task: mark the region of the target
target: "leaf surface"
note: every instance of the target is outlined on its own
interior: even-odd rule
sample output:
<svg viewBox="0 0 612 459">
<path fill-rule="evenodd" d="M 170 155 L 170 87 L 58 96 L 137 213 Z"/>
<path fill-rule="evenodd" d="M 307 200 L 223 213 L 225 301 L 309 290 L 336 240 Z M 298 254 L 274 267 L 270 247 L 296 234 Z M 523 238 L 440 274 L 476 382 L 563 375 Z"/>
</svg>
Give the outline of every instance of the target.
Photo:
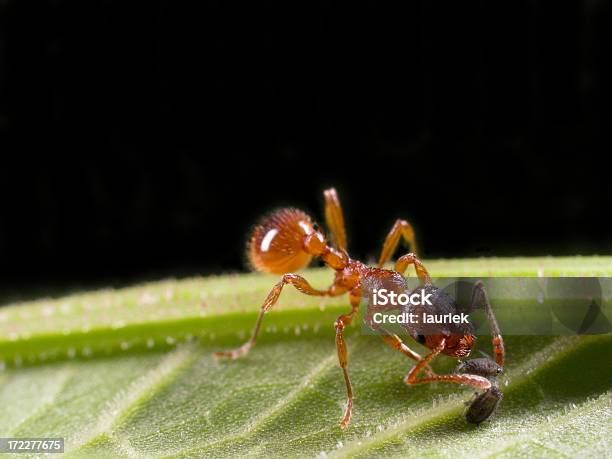
<svg viewBox="0 0 612 459">
<path fill-rule="evenodd" d="M 210 353 L 242 343 L 251 331 L 260 305 L 277 277 L 251 274 L 156 282 L 119 290 L 107 290 L 5 306 L 0 311 L 0 437 L 64 437 L 69 456 L 165 457 L 284 456 L 402 456 L 415 455 L 452 457 L 536 455 L 550 457 L 609 455 L 612 412 L 611 336 L 507 336 L 508 366 L 501 380 L 504 399 L 494 419 L 477 427 L 466 423 L 461 414 L 473 391 L 460 386 L 440 384 L 407 387 L 401 380 L 413 363 L 381 343 L 377 336 L 363 336 L 355 326 L 348 330 L 350 372 L 356 394 L 353 419 L 347 430 L 338 429 L 345 398 L 342 376 L 337 363 L 332 323 L 347 308 L 345 298 L 327 299 L 305 297 L 287 287 L 278 306 L 265 317 L 262 338 L 251 354 L 237 361 L 215 361 Z M 430 261 L 426 265 L 435 276 L 612 275 L 612 257 L 578 258 L 502 259 Z M 324 287 L 333 276 L 328 270 L 312 269 L 303 274 L 317 287 Z M 453 370 L 456 361 L 442 357 L 434 365 L 437 372 Z M 481 339 L 476 347 L 490 353 L 487 339 Z M 412 341 L 409 345 L 422 353 L 423 348 Z"/>
</svg>

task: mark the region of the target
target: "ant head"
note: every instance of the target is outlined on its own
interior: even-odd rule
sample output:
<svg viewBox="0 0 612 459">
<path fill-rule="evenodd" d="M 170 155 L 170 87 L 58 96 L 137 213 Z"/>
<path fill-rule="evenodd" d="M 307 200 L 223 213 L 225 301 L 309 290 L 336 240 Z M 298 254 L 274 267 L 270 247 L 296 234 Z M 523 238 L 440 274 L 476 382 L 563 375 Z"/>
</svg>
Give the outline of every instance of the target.
<svg viewBox="0 0 612 459">
<path fill-rule="evenodd" d="M 442 352 L 446 355 L 459 358 L 466 357 L 470 354 L 473 345 L 474 337 L 473 335 L 451 335 L 445 337 L 446 343 L 444 350 Z"/>
<path fill-rule="evenodd" d="M 322 253 L 326 246 L 325 238 L 322 233 L 318 231 L 318 227 L 306 213 L 294 208 L 285 208 L 276 211 L 263 218 L 254 229 L 248 244 L 248 256 L 251 266 L 258 271 L 280 274 L 296 271 L 308 265 L 313 255 L 317 256 Z"/>
</svg>

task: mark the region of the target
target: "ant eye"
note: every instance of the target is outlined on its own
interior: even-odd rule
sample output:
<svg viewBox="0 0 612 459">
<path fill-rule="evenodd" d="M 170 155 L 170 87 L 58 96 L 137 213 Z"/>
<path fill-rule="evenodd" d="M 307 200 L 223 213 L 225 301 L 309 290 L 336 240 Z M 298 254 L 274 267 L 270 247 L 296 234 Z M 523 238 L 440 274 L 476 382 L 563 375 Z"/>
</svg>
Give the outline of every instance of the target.
<svg viewBox="0 0 612 459">
<path fill-rule="evenodd" d="M 418 335 L 416 341 L 421 344 L 425 344 L 426 339 L 424 335 Z"/>
<path fill-rule="evenodd" d="M 318 232 L 320 228 L 318 224 L 316 223 L 314 223 L 313 226 L 314 231 L 317 232 Z"/>
</svg>

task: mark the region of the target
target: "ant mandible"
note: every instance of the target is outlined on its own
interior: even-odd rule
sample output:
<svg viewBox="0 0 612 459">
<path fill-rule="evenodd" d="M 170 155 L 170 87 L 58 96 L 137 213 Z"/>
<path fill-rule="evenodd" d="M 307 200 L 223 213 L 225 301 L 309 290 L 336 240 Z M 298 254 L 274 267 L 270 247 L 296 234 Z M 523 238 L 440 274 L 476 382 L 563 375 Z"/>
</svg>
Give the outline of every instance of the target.
<svg viewBox="0 0 612 459">
<path fill-rule="evenodd" d="M 274 286 L 262 305 L 251 338 L 240 347 L 230 351 L 215 352 L 214 356 L 235 359 L 246 355 L 255 344 L 264 316 L 276 303 L 284 286 L 288 284 L 305 294 L 316 296 L 338 296 L 348 292 L 351 311 L 338 317 L 335 322 L 337 354 L 346 385 L 347 403 L 340 427 L 345 428 L 350 421 L 353 403 L 353 392 L 348 370 L 347 348 L 343 333 L 346 326 L 351 323 L 358 311 L 361 298 L 370 297 L 373 289 L 382 285 L 398 290 L 406 289 L 406 282 L 403 275 L 409 265 L 413 265 L 421 285 L 434 295 L 430 313 L 457 311 L 455 301 L 433 285 L 430 275 L 416 254 L 415 234 L 412 227 L 406 220 L 398 219 L 386 237 L 377 267 L 371 267 L 348 256 L 343 212 L 335 188 L 324 190 L 325 204 L 325 218 L 334 245 L 329 245 L 324 235 L 306 213 L 294 208 L 282 208 L 263 218 L 254 229 L 248 244 L 248 258 L 254 270 L 282 275 L 281 280 Z M 479 299 L 483 303 L 491 332 L 495 361 L 488 358 L 473 359 L 461 364 L 453 374 L 435 374 L 428 364 L 439 354 L 460 358 L 468 357 L 475 337 L 471 325 L 453 329 L 438 330 L 429 334 L 421 334 L 418 328 L 406 326 L 408 333 L 431 351 L 424 357 L 410 349 L 396 334 L 386 331 L 372 320 L 373 313 L 382 310 L 370 302 L 363 321 L 379 333 L 384 342 L 417 363 L 408 373 L 404 380 L 408 385 L 440 381 L 467 385 L 485 391 L 473 400 L 466 414 L 467 421 L 479 423 L 491 416 L 502 396 L 494 377 L 502 371 L 504 363 L 504 348 L 503 339 L 482 283 L 478 281 L 474 286 L 471 308 L 475 307 Z M 319 258 L 336 273 L 333 284 L 325 290 L 315 289 L 302 277 L 292 272 L 307 266 L 313 257 Z M 382 269 L 394 253 L 402 237 L 411 250 L 396 261 L 394 270 Z"/>
</svg>

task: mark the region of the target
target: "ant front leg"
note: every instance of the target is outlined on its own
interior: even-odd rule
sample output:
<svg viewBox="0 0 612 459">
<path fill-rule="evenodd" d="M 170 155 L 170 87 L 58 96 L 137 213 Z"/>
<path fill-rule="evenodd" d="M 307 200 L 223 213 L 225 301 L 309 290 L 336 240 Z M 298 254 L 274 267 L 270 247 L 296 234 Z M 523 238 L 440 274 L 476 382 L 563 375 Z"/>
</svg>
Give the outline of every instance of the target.
<svg viewBox="0 0 612 459">
<path fill-rule="evenodd" d="M 423 359 L 419 354 L 411 349 L 402 341 L 400 337 L 395 334 L 389 333 L 384 330 L 382 330 L 384 334 L 380 335 L 384 342 L 392 348 L 397 350 L 404 355 L 415 361 L 419 362 Z M 424 370 L 428 376 L 435 376 L 429 365 L 425 365 Z"/>
<path fill-rule="evenodd" d="M 350 292 L 349 297 L 352 309 L 348 314 L 341 315 L 336 321 L 334 325 L 336 332 L 336 342 L 339 364 L 342 370 L 346 386 L 347 398 L 347 404 L 340 426 L 343 430 L 348 425 L 352 414 L 353 398 L 353 394 L 352 385 L 350 381 L 348 370 L 348 356 L 347 347 L 345 342 L 343 333 L 345 327 L 351 323 L 358 310 L 361 297 L 360 292 L 354 290 Z"/>
<path fill-rule="evenodd" d="M 324 191 L 325 201 L 325 213 L 326 225 L 331 233 L 332 239 L 338 249 L 342 250 L 346 250 L 347 246 L 347 240 L 343 213 L 341 205 L 335 188 L 331 188 Z"/>
<path fill-rule="evenodd" d="M 299 291 L 307 295 L 316 296 L 337 296 L 347 291 L 333 284 L 328 290 L 318 290 L 314 288 L 301 276 L 294 274 L 285 274 L 282 278 L 272 289 L 268 295 L 262 306 L 254 329 L 251 338 L 240 347 L 230 351 L 219 351 L 212 354 L 216 357 L 224 357 L 232 359 L 236 359 L 248 353 L 255 344 L 258 336 L 265 313 L 274 306 L 278 299 L 284 286 L 287 284 L 293 285 Z"/>
<path fill-rule="evenodd" d="M 388 333 L 383 330 L 384 334 L 380 335 L 383 341 L 392 348 L 397 350 L 404 355 L 415 361 L 419 362 L 422 358 L 419 354 L 408 347 L 396 334 Z"/>
<path fill-rule="evenodd" d="M 485 421 L 491 417 L 497 408 L 503 398 L 503 394 L 497 385 L 496 377 L 502 372 L 505 359 L 505 353 L 503 339 L 496 319 L 490 304 L 484 285 L 480 280 L 474 285 L 470 307 L 470 312 L 474 309 L 479 299 L 482 300 L 492 336 L 492 341 L 495 357 L 495 361 L 487 357 L 468 360 L 459 364 L 455 371 L 457 373 L 464 373 L 466 372 L 483 376 L 488 378 L 491 383 L 491 387 L 487 390 L 479 394 L 469 403 L 465 415 L 467 421 L 474 424 L 479 424 Z"/>
<path fill-rule="evenodd" d="M 440 381 L 441 382 L 449 382 L 468 385 L 472 386 L 476 388 L 485 390 L 491 388 L 491 382 L 486 378 L 478 375 L 468 374 L 457 374 L 435 375 L 418 378 L 418 375 L 424 370 L 431 360 L 443 351 L 447 342 L 443 337 L 439 344 L 426 356 L 419 361 L 409 372 L 405 378 L 405 382 L 410 385 L 415 384 Z"/>
<path fill-rule="evenodd" d="M 412 226 L 407 220 L 397 219 L 387 236 L 384 243 L 378 263 L 378 267 L 382 268 L 386 262 L 390 260 L 396 249 L 401 238 L 408 244 L 409 250 L 413 253 L 417 253 L 415 234 Z"/>
<path fill-rule="evenodd" d="M 376 331 L 384 342 L 390 347 L 398 351 L 407 357 L 418 362 L 422 359 L 421 355 L 406 345 L 398 335 L 391 332 L 373 321 L 373 315 L 375 311 L 378 312 L 394 309 L 395 305 L 384 308 L 379 307 L 375 309 L 369 308 L 368 309 L 364 318 L 364 322 L 374 331 Z M 425 370 L 428 375 L 432 375 L 434 374 L 430 367 L 426 365 Z"/>
<path fill-rule="evenodd" d="M 493 349 L 495 356 L 495 361 L 499 367 L 503 369 L 505 361 L 505 349 L 502 335 L 487 295 L 483 282 L 479 280 L 474 286 L 471 300 L 470 311 L 474 309 L 479 298 L 482 299 L 484 306 L 485 312 L 491 333 Z"/>
</svg>

